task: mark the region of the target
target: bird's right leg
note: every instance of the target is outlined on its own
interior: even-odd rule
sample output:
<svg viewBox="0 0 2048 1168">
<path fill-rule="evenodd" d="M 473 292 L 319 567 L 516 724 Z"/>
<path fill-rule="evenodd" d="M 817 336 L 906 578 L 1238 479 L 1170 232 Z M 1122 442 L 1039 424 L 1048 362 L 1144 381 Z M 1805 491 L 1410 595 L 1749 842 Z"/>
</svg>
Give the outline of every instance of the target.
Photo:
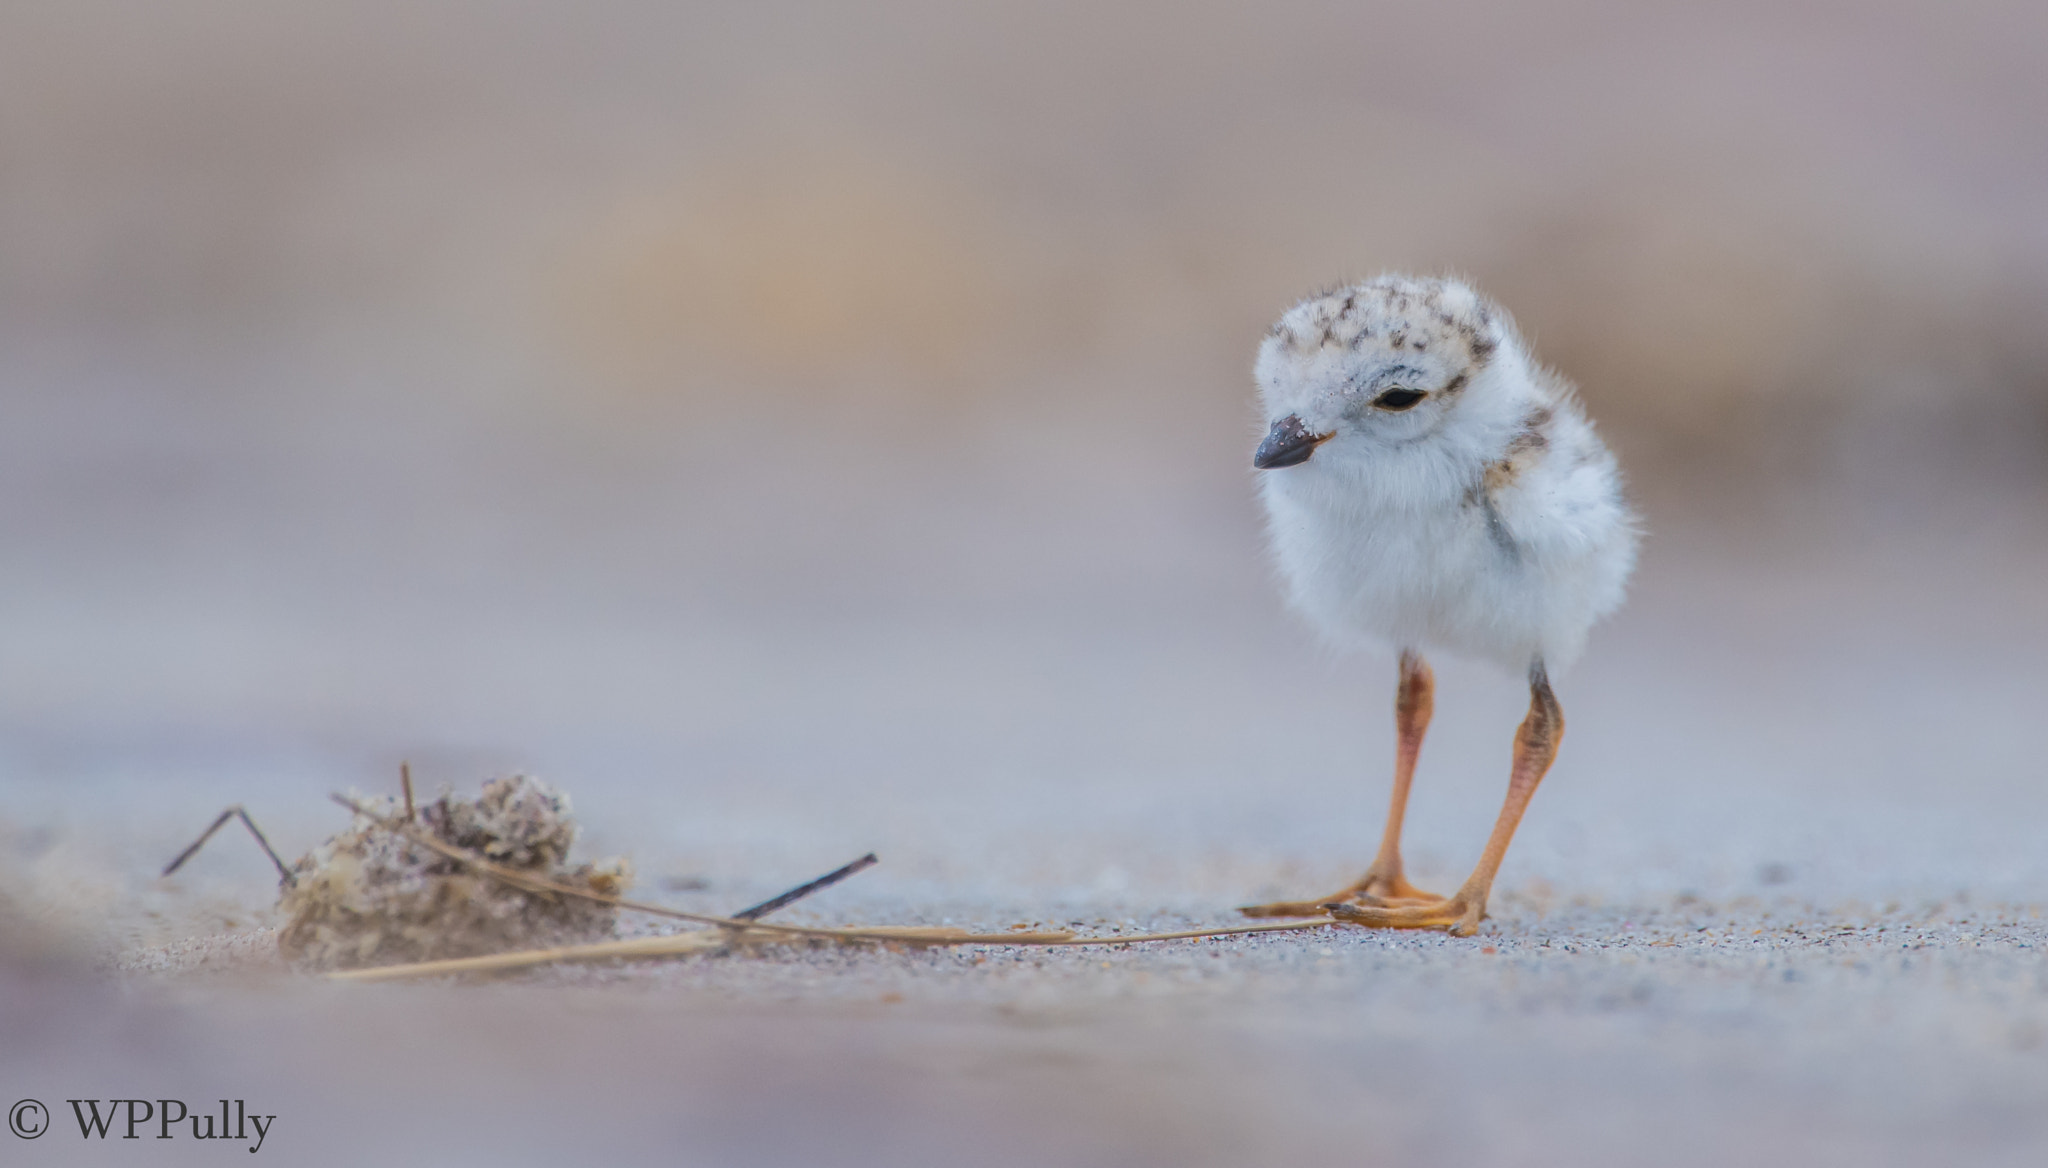
<svg viewBox="0 0 2048 1168">
<path fill-rule="evenodd" d="M 1445 898 L 1414 888 L 1405 878 L 1400 852 L 1400 841 L 1414 770 L 1433 710 L 1433 673 L 1425 660 L 1414 650 L 1404 650 L 1400 657 L 1396 707 L 1397 749 L 1390 807 L 1378 853 L 1364 875 L 1339 893 L 1304 901 L 1272 903 L 1241 908 L 1247 916 L 1324 916 L 1324 905 L 1333 901 L 1353 901 L 1367 905 L 1390 906 L 1440 903 Z"/>
<path fill-rule="evenodd" d="M 1441 901 L 1442 897 L 1416 889 L 1405 878 L 1400 851 L 1400 842 L 1413 774 L 1433 711 L 1433 673 L 1425 660 L 1414 650 L 1405 650 L 1400 656 L 1400 677 L 1396 703 L 1397 751 L 1390 807 L 1378 853 L 1365 874 L 1346 892 L 1351 898 L 1386 903 Z"/>
</svg>

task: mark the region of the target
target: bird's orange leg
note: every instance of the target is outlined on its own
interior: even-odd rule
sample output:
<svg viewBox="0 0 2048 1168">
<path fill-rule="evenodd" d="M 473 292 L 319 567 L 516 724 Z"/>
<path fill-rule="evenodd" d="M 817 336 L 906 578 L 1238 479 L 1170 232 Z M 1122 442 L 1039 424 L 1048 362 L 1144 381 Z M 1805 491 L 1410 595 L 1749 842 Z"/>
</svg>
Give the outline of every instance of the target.
<svg viewBox="0 0 2048 1168">
<path fill-rule="evenodd" d="M 1413 651 L 1404 651 L 1400 658 L 1400 678 L 1396 700 L 1397 752 L 1390 806 L 1379 851 L 1363 877 L 1336 894 L 1303 901 L 1281 902 L 1243 907 L 1240 911 L 1254 917 L 1326 915 L 1324 905 L 1332 901 L 1353 900 L 1372 905 L 1437 904 L 1446 899 L 1415 888 L 1405 880 L 1400 852 L 1400 841 L 1414 769 L 1433 710 L 1433 673 L 1424 659 Z"/>
<path fill-rule="evenodd" d="M 1442 927 L 1460 936 L 1473 935 L 1484 916 L 1491 885 L 1528 803 L 1554 759 L 1563 728 L 1562 712 L 1550 687 L 1540 661 L 1531 669 L 1531 707 L 1517 734 L 1509 791 L 1482 857 L 1465 884 L 1449 899 L 1426 905 L 1378 905 L 1335 902 L 1322 907 L 1339 921 L 1375 927 L 1412 928 Z"/>
<path fill-rule="evenodd" d="M 1442 897 L 1416 889 L 1405 878 L 1400 851 L 1405 812 L 1417 760 L 1433 711 L 1433 672 L 1423 658 L 1413 651 L 1404 651 L 1400 660 L 1400 680 L 1396 701 L 1397 753 L 1390 807 L 1379 851 L 1364 876 L 1348 891 L 1391 902 L 1403 900 L 1441 901 Z"/>
</svg>

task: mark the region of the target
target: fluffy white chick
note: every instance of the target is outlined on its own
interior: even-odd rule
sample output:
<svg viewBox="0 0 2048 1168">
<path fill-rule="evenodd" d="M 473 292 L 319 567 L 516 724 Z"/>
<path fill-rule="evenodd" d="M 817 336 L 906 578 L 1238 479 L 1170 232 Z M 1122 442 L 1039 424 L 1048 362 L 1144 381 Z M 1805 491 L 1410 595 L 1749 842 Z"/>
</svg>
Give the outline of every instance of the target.
<svg viewBox="0 0 2048 1168">
<path fill-rule="evenodd" d="M 1639 540 L 1636 520 L 1623 498 L 1617 461 L 1596 435 L 1569 384 L 1534 361 L 1507 314 L 1460 281 L 1388 275 L 1309 298 L 1282 315 L 1261 346 L 1254 371 L 1270 430 L 1255 454 L 1272 548 L 1293 605 L 1339 646 L 1381 642 L 1400 652 L 1395 781 L 1391 808 L 1378 856 L 1361 880 L 1332 897 L 1247 907 L 1250 916 L 1329 914 L 1356 924 L 1476 931 L 1495 874 L 1531 795 L 1554 757 L 1564 723 L 1548 677 L 1581 654 L 1590 626 L 1620 604 Z M 1403 877 L 1398 841 L 1413 769 L 1429 719 L 1434 682 L 1422 652 L 1438 649 L 1498 663 L 1529 677 L 1532 706 L 1516 737 L 1509 793 L 1491 838 L 1470 879 L 1449 898 L 1420 892 Z"/>
</svg>

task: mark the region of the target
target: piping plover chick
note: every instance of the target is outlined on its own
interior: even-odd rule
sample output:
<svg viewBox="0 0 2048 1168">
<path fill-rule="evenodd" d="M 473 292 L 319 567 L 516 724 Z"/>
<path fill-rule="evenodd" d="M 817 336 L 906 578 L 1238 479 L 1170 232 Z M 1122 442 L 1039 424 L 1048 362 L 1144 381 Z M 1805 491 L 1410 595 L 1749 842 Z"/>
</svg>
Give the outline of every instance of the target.
<svg viewBox="0 0 2048 1168">
<path fill-rule="evenodd" d="M 1555 755 L 1564 724 L 1549 678 L 1579 655 L 1591 624 L 1618 606 L 1637 551 L 1637 522 L 1622 497 L 1618 464 L 1588 422 L 1570 384 L 1536 364 L 1506 313 L 1458 281 L 1385 276 L 1309 298 L 1283 314 L 1262 343 L 1254 370 L 1270 430 L 1254 454 L 1273 549 L 1293 606 L 1340 646 L 1379 641 L 1399 651 L 1396 755 L 1391 807 L 1377 856 L 1360 880 L 1333 896 L 1247 907 L 1250 916 L 1328 915 L 1359 925 L 1477 931 L 1496 872 L 1525 809 Z M 1471 878 L 1449 898 L 1419 891 L 1404 876 L 1398 843 L 1413 771 L 1432 710 L 1433 678 L 1422 652 L 1439 649 L 1527 672 L 1532 704 L 1514 740 L 1509 793 Z"/>
</svg>

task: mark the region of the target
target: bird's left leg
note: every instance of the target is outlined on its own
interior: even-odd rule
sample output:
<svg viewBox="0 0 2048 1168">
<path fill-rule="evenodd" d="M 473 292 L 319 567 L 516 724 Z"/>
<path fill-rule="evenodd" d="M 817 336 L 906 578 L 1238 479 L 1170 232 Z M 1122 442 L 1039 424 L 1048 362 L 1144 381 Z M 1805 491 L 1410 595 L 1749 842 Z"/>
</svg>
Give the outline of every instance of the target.
<svg viewBox="0 0 2048 1168">
<path fill-rule="evenodd" d="M 1418 757 L 1433 711 L 1433 672 L 1419 653 L 1409 649 L 1400 655 L 1396 706 L 1397 754 L 1390 804 L 1378 853 L 1364 875 L 1347 891 L 1348 897 L 1368 903 L 1439 902 L 1445 898 L 1413 887 L 1405 877 L 1400 848 L 1406 806 Z"/>
<path fill-rule="evenodd" d="M 1433 711 L 1433 673 L 1426 661 L 1414 650 L 1405 650 L 1400 654 L 1396 712 L 1397 746 L 1393 784 L 1388 815 L 1377 855 L 1363 876 L 1340 892 L 1307 900 L 1245 906 L 1239 911 L 1252 917 L 1323 916 L 1325 903 L 1335 900 L 1353 900 L 1374 906 L 1442 902 L 1445 898 L 1415 888 L 1406 880 L 1399 849 L 1408 798 L 1418 757 Z"/>
<path fill-rule="evenodd" d="M 1542 663 L 1538 661 L 1530 669 L 1531 707 L 1516 736 L 1509 791 L 1483 855 L 1466 883 L 1450 899 L 1427 905 L 1377 905 L 1335 902 L 1322 907 L 1339 921 L 1375 927 L 1416 928 L 1442 927 L 1460 936 L 1473 935 L 1484 916 L 1491 885 L 1526 807 L 1555 757 L 1563 729 L 1562 711 L 1551 689 Z"/>
</svg>

